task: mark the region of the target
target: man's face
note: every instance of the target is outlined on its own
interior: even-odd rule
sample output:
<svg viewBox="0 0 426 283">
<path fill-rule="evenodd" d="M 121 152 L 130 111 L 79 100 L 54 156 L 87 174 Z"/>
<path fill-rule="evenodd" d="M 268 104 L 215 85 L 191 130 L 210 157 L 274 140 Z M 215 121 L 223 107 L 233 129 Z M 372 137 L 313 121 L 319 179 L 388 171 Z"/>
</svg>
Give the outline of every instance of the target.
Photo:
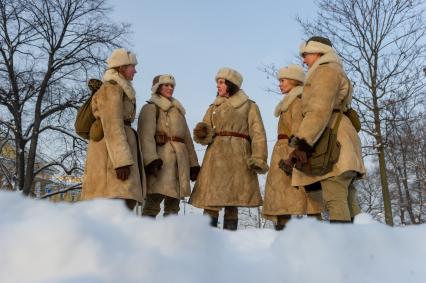
<svg viewBox="0 0 426 283">
<path fill-rule="evenodd" d="M 321 54 L 317 53 L 304 53 L 302 54 L 304 65 L 305 63 L 308 67 L 309 70 L 315 62 L 321 57 Z"/>
<path fill-rule="evenodd" d="M 133 80 L 135 74 L 137 73 L 135 65 L 125 65 L 120 67 L 120 72 L 126 80 L 131 81 Z"/>
</svg>

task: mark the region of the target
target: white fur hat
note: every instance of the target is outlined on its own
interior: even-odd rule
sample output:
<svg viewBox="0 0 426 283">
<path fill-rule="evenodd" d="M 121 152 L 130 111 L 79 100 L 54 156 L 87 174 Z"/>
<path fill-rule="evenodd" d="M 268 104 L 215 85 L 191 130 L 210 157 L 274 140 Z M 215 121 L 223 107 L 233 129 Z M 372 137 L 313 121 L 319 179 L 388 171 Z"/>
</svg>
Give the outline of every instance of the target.
<svg viewBox="0 0 426 283">
<path fill-rule="evenodd" d="M 284 68 L 279 69 L 277 77 L 277 79 L 281 79 L 285 78 L 286 79 L 290 79 L 298 81 L 304 83 L 305 78 L 305 74 L 303 69 L 301 66 L 293 64 L 292 64 L 287 67 L 282 67 Z"/>
<path fill-rule="evenodd" d="M 137 63 L 136 55 L 127 50 L 123 48 L 118 48 L 120 49 L 115 49 L 107 60 L 108 68 L 113 68 L 126 65 L 137 65 L 138 61 Z"/>
<path fill-rule="evenodd" d="M 219 78 L 225 79 L 233 83 L 240 89 L 243 81 L 243 78 L 241 74 L 237 71 L 233 69 L 224 67 L 224 68 L 219 69 L 219 70 L 215 78 L 216 82 Z"/>
<path fill-rule="evenodd" d="M 151 89 L 152 93 L 156 93 L 161 84 L 171 84 L 174 86 L 176 86 L 176 84 L 175 80 L 173 76 L 169 74 L 163 74 L 165 75 L 160 75 L 158 79 L 158 82 L 154 83 Z"/>
<path fill-rule="evenodd" d="M 299 50 L 299 55 L 303 57 L 303 53 L 316 53 L 325 54 L 330 52 L 334 50 L 331 43 L 329 39 L 317 36 L 313 36 L 315 37 L 311 37 L 308 41 L 304 42 L 301 43 Z"/>
</svg>

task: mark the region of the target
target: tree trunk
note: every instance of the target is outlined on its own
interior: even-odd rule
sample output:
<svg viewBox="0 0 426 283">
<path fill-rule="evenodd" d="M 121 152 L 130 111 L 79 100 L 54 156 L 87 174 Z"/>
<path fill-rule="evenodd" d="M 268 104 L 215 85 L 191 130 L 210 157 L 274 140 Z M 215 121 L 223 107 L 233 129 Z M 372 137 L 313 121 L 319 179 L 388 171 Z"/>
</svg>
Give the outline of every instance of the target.
<svg viewBox="0 0 426 283">
<path fill-rule="evenodd" d="M 379 163 L 380 177 L 382 190 L 384 206 L 385 216 L 385 223 L 388 225 L 392 226 L 394 225 L 393 220 L 391 204 L 389 192 L 388 181 L 387 173 L 386 168 L 386 162 L 384 156 L 384 150 L 382 146 L 381 147 L 380 145 L 378 154 L 379 156 Z"/>
</svg>

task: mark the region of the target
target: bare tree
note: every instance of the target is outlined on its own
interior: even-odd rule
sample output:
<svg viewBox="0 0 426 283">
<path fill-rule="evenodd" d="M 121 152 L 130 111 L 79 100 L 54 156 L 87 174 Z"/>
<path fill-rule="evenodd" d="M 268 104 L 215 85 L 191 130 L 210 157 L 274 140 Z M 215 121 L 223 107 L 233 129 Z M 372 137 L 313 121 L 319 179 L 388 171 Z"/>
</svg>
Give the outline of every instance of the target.
<svg viewBox="0 0 426 283">
<path fill-rule="evenodd" d="M 273 227 L 273 222 L 264 218 L 263 218 L 261 213 L 262 207 L 256 207 L 252 208 L 246 207 L 240 207 L 238 212 L 239 216 L 239 224 L 240 229 L 241 227 L 245 229 L 250 227 L 255 228 L 269 228 Z M 263 199 L 264 199 L 265 191 L 265 186 L 261 184 L 260 188 L 260 192 Z"/>
<path fill-rule="evenodd" d="M 10 167 L 11 163 L 9 159 L 9 156 L 7 156 L 7 147 L 10 142 L 11 142 L 10 131 L 9 129 L 0 125 L 0 189 L 8 189 L 13 188 L 13 177 L 10 171 Z"/>
<path fill-rule="evenodd" d="M 306 21 L 298 17 L 298 21 L 309 35 L 317 34 L 329 37 L 343 60 L 351 78 L 355 84 L 354 102 L 357 109 L 360 114 L 364 133 L 368 142 L 364 149 L 370 154 L 377 156 L 385 211 L 385 220 L 388 225 L 393 225 L 393 220 L 387 173 L 387 163 L 386 156 L 388 131 L 390 124 L 389 107 L 395 107 L 399 108 L 406 103 L 424 94 L 425 86 L 425 80 L 421 70 L 425 64 L 426 48 L 424 42 L 426 31 L 426 26 L 424 18 L 424 5 L 422 1 L 411 0 L 394 1 L 390 0 L 320 0 L 316 2 L 319 9 L 317 20 Z"/>
<path fill-rule="evenodd" d="M 425 193 L 421 187 L 421 183 L 425 180 L 424 175 L 425 170 L 424 165 L 425 156 L 420 154 L 425 152 L 426 140 L 424 126 L 424 109 L 420 112 L 415 111 L 417 104 L 424 104 L 424 99 L 422 96 L 420 101 L 413 101 L 404 105 L 401 109 L 395 107 L 389 111 L 393 115 L 391 120 L 388 139 L 388 149 L 386 152 L 386 156 L 389 161 L 388 171 L 391 173 L 390 180 L 390 184 L 396 187 L 398 198 L 398 208 L 402 224 L 418 224 L 423 222 L 424 211 L 422 205 L 425 197 Z M 408 214 L 408 219 L 404 218 L 406 213 Z"/>
<path fill-rule="evenodd" d="M 382 222 L 384 219 L 383 196 L 381 192 L 379 177 L 380 175 L 378 168 L 374 168 L 366 174 L 365 178 L 357 182 L 356 185 L 358 192 L 358 198 L 361 209 L 365 212 L 370 214 L 375 219 Z"/>
<path fill-rule="evenodd" d="M 114 23 L 108 16 L 110 9 L 104 0 L 0 0 L 0 109 L 4 116 L 0 122 L 1 126 L 10 130 L 16 151 L 16 163 L 17 188 L 26 195 L 30 194 L 34 178 L 43 168 L 35 168 L 36 155 L 40 149 L 40 144 L 47 144 L 42 148 L 50 154 L 55 154 L 58 158 L 45 166 L 61 166 L 68 174 L 78 168 L 77 163 L 76 149 L 84 149 L 85 143 L 73 133 L 73 119 L 76 109 L 87 97 L 87 92 L 82 89 L 89 75 L 99 75 L 109 48 L 121 45 L 128 31 L 128 25 Z"/>
</svg>

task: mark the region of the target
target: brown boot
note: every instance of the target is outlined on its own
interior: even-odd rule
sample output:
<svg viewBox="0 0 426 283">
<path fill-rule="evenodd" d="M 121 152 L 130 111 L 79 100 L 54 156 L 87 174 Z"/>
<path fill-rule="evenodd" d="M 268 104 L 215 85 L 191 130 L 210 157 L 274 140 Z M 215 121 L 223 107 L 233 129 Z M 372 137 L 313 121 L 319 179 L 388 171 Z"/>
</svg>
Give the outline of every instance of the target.
<svg viewBox="0 0 426 283">
<path fill-rule="evenodd" d="M 234 231 L 237 230 L 238 224 L 238 219 L 225 219 L 224 222 L 223 229 Z"/>
<path fill-rule="evenodd" d="M 274 224 L 274 227 L 276 231 L 280 231 L 284 229 L 286 225 L 284 224 Z"/>
<path fill-rule="evenodd" d="M 204 209 L 203 213 L 204 215 L 208 215 L 210 218 L 210 226 L 215 227 L 217 227 L 218 223 L 219 211 L 215 210 Z"/>
<path fill-rule="evenodd" d="M 210 216 L 211 220 L 210 221 L 210 226 L 213 227 L 217 228 L 218 224 L 218 217 L 216 217 Z"/>
<path fill-rule="evenodd" d="M 277 223 L 274 224 L 274 227 L 276 231 L 280 231 L 284 229 L 286 226 L 286 225 L 291 218 L 291 215 L 278 215 L 277 218 Z"/>
</svg>

